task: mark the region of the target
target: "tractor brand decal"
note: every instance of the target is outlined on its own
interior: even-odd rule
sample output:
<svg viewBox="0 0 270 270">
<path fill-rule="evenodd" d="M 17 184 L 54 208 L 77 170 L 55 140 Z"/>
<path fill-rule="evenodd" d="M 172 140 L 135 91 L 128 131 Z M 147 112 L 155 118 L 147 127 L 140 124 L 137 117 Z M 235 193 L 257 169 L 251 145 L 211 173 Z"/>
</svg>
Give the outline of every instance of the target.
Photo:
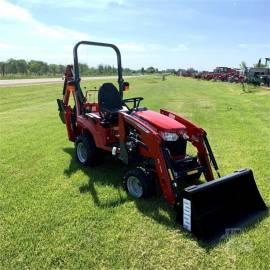
<svg viewBox="0 0 270 270">
<path fill-rule="evenodd" d="M 187 231 L 191 231 L 191 201 L 187 199 L 183 198 L 183 225 L 184 229 L 189 230 Z"/>
</svg>

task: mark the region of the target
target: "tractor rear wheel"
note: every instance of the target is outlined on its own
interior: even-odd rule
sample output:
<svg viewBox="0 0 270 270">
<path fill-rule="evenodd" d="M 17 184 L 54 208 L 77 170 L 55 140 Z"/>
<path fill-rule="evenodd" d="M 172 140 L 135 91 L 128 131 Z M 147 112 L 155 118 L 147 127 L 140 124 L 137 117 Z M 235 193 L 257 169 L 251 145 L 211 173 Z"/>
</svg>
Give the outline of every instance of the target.
<svg viewBox="0 0 270 270">
<path fill-rule="evenodd" d="M 127 172 L 127 173 L 124 177 L 124 186 L 129 195 L 135 198 L 146 198 L 150 197 L 154 194 L 155 188 L 155 182 L 153 178 L 153 174 L 145 169 L 141 167 L 137 167 Z"/>
<path fill-rule="evenodd" d="M 75 150 L 76 158 L 79 162 L 81 164 L 85 166 L 88 165 L 92 166 L 93 165 L 94 165 L 99 158 L 99 155 L 98 150 L 93 139 L 91 137 L 87 136 L 78 136 L 75 143 Z"/>
</svg>

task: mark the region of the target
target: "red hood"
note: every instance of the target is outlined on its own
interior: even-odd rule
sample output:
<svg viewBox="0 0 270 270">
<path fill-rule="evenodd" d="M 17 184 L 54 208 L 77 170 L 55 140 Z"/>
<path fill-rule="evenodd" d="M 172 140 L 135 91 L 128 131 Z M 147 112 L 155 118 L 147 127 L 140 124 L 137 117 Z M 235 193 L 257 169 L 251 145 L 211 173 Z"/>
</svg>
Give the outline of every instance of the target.
<svg viewBox="0 0 270 270">
<path fill-rule="evenodd" d="M 173 132 L 177 132 L 177 131 L 181 133 L 186 130 L 186 127 L 182 124 L 171 118 L 162 114 L 153 111 L 147 110 L 145 111 L 140 111 L 135 113 L 141 120 L 149 122 L 149 124 L 150 124 L 155 127 L 159 130 L 162 131 Z"/>
</svg>

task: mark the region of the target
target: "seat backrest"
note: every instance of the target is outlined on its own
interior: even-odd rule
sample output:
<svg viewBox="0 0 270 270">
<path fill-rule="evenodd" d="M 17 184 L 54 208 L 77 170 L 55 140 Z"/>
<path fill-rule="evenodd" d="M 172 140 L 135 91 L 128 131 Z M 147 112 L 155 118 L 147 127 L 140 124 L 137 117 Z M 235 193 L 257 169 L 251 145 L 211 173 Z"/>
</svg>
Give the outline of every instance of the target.
<svg viewBox="0 0 270 270">
<path fill-rule="evenodd" d="M 99 108 L 101 112 L 115 112 L 122 109 L 122 101 L 119 92 L 115 86 L 111 83 L 104 83 L 100 88 L 99 90 L 98 97 Z"/>
</svg>

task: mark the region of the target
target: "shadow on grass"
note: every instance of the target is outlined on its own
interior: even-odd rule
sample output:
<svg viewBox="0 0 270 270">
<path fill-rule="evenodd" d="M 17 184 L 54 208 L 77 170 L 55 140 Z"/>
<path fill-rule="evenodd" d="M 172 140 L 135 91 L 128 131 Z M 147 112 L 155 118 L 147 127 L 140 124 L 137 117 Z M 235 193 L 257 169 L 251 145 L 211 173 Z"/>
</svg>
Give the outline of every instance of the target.
<svg viewBox="0 0 270 270">
<path fill-rule="evenodd" d="M 89 178 L 88 183 L 80 186 L 79 191 L 82 193 L 90 193 L 94 203 L 97 207 L 104 208 L 111 208 L 116 207 L 125 203 L 128 201 L 133 201 L 140 212 L 156 221 L 164 226 L 169 227 L 175 230 L 179 230 L 180 235 L 188 240 L 195 241 L 203 248 L 207 251 L 211 251 L 217 244 L 226 243 L 231 236 L 236 232 L 237 234 L 254 229 L 257 223 L 258 223 L 267 216 L 269 216 L 269 213 L 265 213 L 254 220 L 252 224 L 244 224 L 244 231 L 240 226 L 234 230 L 225 233 L 225 234 L 213 239 L 209 241 L 202 241 L 198 239 L 191 234 L 183 230 L 176 217 L 176 213 L 166 202 L 160 195 L 146 200 L 142 199 L 134 199 L 127 196 L 123 196 L 121 191 L 123 190 L 123 176 L 130 167 L 125 166 L 119 161 L 114 159 L 109 155 L 105 155 L 103 164 L 93 167 L 85 167 L 80 165 L 76 160 L 74 150 L 73 148 L 64 148 L 63 151 L 69 154 L 71 157 L 70 163 L 68 168 L 64 170 L 65 175 L 70 176 L 78 171 L 83 171 Z M 117 190 L 118 194 L 116 199 L 101 201 L 97 193 L 95 186 L 97 184 L 107 186 L 111 186 Z M 193 183 L 189 182 L 188 185 L 203 183 L 199 181 Z M 182 188 L 186 187 L 185 182 Z"/>
<path fill-rule="evenodd" d="M 251 84 L 242 84 L 244 83 L 241 84 L 242 88 L 242 93 L 240 94 L 249 94 L 258 92 L 260 88 L 259 87 L 259 86 Z"/>
<path fill-rule="evenodd" d="M 64 170 L 65 175 L 70 176 L 78 171 L 83 171 L 89 178 L 88 183 L 81 186 L 79 189 L 81 193 L 90 193 L 94 203 L 97 207 L 106 208 L 116 207 L 128 201 L 134 201 L 138 210 L 145 215 L 166 226 L 177 228 L 181 227 L 175 222 L 175 213 L 167 203 L 159 196 L 145 200 L 143 199 L 134 199 L 127 196 L 123 196 L 121 191 L 123 190 L 123 182 L 122 180 L 125 173 L 129 168 L 117 160 L 113 159 L 110 155 L 105 155 L 104 160 L 100 165 L 93 167 L 85 167 L 80 165 L 76 160 L 74 150 L 73 148 L 64 148 L 63 151 L 69 154 L 71 157 L 70 163 L 68 168 Z M 117 198 L 108 202 L 102 202 L 98 196 L 95 185 L 97 184 L 111 186 L 117 190 L 118 194 Z"/>
<path fill-rule="evenodd" d="M 64 152 L 68 153 L 71 157 L 70 163 L 68 168 L 64 170 L 64 174 L 69 177 L 78 171 L 83 171 L 85 175 L 90 176 L 87 184 L 82 185 L 79 189 L 81 193 L 90 193 L 93 199 L 94 204 L 99 207 L 104 208 L 116 207 L 117 206 L 124 203 L 129 200 L 127 197 L 122 196 L 120 191 L 121 185 L 121 181 L 119 181 L 121 173 L 123 170 L 120 165 L 116 160 L 110 159 L 109 162 L 106 162 L 106 167 L 105 165 L 101 165 L 93 167 L 88 167 L 80 165 L 76 160 L 74 150 L 73 148 L 63 148 Z M 103 202 L 99 199 L 95 186 L 95 184 L 100 184 L 105 185 L 112 186 L 118 190 L 118 194 L 117 199 L 109 201 Z M 105 156 L 105 157 L 106 160 L 109 157 Z"/>
<path fill-rule="evenodd" d="M 257 214 L 252 215 L 243 222 L 238 223 L 235 227 L 231 228 L 228 228 L 224 234 L 212 239 L 213 240 L 204 241 L 198 240 L 198 245 L 199 243 L 200 247 L 204 248 L 206 252 L 210 252 L 216 245 L 221 244 L 225 244 L 233 237 L 235 237 L 244 233 L 244 232 L 248 232 L 256 229 L 256 226 L 265 219 L 270 217 L 269 216 L 269 209 L 267 208 L 266 210 L 258 212 Z M 244 242 L 245 245 L 250 246 L 250 242 L 249 244 L 246 239 Z M 243 250 L 245 250 L 246 246 L 242 246 Z"/>
</svg>

